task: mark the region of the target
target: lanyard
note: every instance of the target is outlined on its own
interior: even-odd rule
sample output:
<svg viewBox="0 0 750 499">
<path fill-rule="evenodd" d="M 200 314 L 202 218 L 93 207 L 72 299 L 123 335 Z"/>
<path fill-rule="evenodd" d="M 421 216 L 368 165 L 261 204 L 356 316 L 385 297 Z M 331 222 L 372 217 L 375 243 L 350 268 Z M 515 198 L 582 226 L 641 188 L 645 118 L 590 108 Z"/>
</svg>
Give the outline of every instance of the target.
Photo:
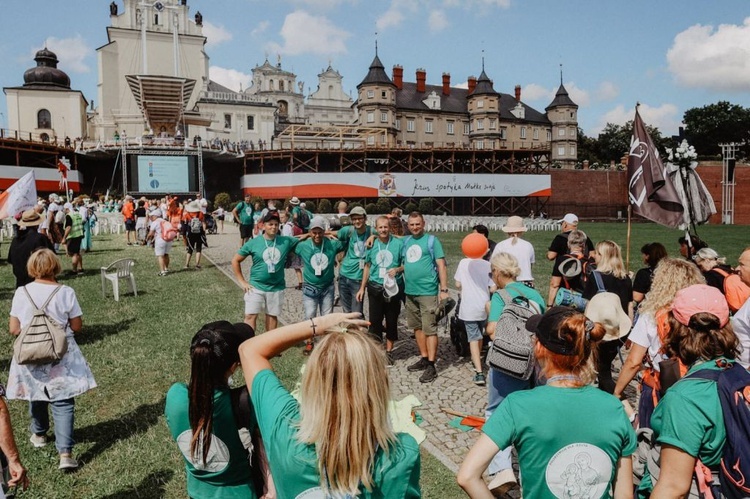
<svg viewBox="0 0 750 499">
<path fill-rule="evenodd" d="M 386 266 L 385 264 L 384 266 L 385 258 L 382 258 L 379 264 L 380 267 L 385 268 Z M 378 252 L 383 251 L 382 244 L 378 239 Z M 385 251 L 388 251 L 388 248 L 391 241 L 391 240 L 390 236 L 388 242 L 385 246 Z"/>
</svg>

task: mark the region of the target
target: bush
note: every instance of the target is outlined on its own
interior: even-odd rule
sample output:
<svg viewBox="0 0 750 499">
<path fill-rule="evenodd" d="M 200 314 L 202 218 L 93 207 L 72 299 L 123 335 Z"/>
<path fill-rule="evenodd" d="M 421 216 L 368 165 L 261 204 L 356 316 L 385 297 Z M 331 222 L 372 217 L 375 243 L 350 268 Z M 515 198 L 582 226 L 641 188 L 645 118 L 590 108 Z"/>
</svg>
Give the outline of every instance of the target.
<svg viewBox="0 0 750 499">
<path fill-rule="evenodd" d="M 306 200 L 308 201 L 305 201 L 305 208 L 311 212 L 313 213 L 317 213 L 317 207 L 315 201 L 310 200 Z"/>
<path fill-rule="evenodd" d="M 365 211 L 369 214 L 367 215 L 372 215 L 378 213 L 379 215 L 378 205 L 375 203 L 370 202 L 372 203 L 367 203 L 365 206 Z"/>
<path fill-rule="evenodd" d="M 330 201 L 327 199 L 321 199 L 318 204 L 318 209 L 319 213 L 332 213 L 333 211 L 332 205 Z"/>
<path fill-rule="evenodd" d="M 419 200 L 419 211 L 423 214 L 433 214 L 433 198 L 423 198 Z"/>
<path fill-rule="evenodd" d="M 215 196 L 213 204 L 215 208 L 221 207 L 226 210 L 230 212 L 233 208 L 233 204 L 231 198 L 231 197 L 228 193 L 224 192 L 220 192 Z"/>
<path fill-rule="evenodd" d="M 383 197 L 379 198 L 376 204 L 377 206 L 377 212 L 380 214 L 389 214 L 391 210 L 391 202 L 389 198 Z"/>
<path fill-rule="evenodd" d="M 418 211 L 418 206 L 414 202 L 411 202 L 407 203 L 404 209 L 404 211 L 407 216 L 411 213 L 415 211 Z"/>
</svg>

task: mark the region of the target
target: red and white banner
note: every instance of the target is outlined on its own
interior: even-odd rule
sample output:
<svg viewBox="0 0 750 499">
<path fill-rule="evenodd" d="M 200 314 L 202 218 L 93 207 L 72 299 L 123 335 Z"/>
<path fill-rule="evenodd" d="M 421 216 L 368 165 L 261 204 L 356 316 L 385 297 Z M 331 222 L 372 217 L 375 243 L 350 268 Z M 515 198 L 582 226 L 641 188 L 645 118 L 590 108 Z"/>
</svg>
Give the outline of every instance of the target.
<svg viewBox="0 0 750 499">
<path fill-rule="evenodd" d="M 37 191 L 42 192 L 60 192 L 64 190 L 60 188 L 61 172 L 56 168 L 36 168 L 17 166 L 0 165 L 0 189 L 4 190 L 8 188 L 19 179 L 31 171 L 35 173 Z M 83 179 L 79 171 L 75 170 L 66 171 L 68 188 L 76 193 L 80 192 Z"/>
<path fill-rule="evenodd" d="M 0 195 L 0 220 L 17 214 L 34 207 L 37 203 L 37 192 L 35 184 L 35 176 L 32 170 L 12 185 Z"/>
<path fill-rule="evenodd" d="M 546 174 L 465 174 L 423 173 L 363 173 L 301 173 L 249 174 L 242 177 L 241 185 L 244 191 L 266 199 L 275 198 L 286 198 L 294 196 L 306 198 L 357 197 L 545 197 L 551 196 L 551 176 Z"/>
</svg>

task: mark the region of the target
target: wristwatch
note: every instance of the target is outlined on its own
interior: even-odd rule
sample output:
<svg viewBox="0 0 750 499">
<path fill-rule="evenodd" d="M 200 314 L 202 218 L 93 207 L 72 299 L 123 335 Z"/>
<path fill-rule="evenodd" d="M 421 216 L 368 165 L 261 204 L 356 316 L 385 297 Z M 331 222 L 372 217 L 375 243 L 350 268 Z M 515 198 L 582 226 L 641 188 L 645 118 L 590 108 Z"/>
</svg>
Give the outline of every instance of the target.
<svg viewBox="0 0 750 499">
<path fill-rule="evenodd" d="M 445 288 L 447 289 L 440 289 L 440 292 L 444 293 L 448 293 L 449 291 L 449 289 Z"/>
</svg>

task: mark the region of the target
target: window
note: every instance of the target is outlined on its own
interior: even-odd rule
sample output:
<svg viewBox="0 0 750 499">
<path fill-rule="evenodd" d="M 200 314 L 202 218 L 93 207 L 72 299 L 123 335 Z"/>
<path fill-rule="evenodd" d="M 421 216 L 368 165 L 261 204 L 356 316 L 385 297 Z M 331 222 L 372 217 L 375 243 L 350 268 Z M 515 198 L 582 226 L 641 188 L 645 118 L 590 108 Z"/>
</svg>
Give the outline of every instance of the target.
<svg viewBox="0 0 750 499">
<path fill-rule="evenodd" d="M 454 135 L 454 122 L 447 122 L 447 134 L 450 135 Z"/>
<path fill-rule="evenodd" d="M 565 135 L 565 130 L 564 128 L 560 128 L 558 133 L 560 137 L 566 136 Z"/>
<path fill-rule="evenodd" d="M 527 135 L 526 131 L 526 127 L 521 127 L 520 132 L 520 138 L 522 139 L 526 139 L 526 135 Z"/>
<path fill-rule="evenodd" d="M 367 123 L 375 123 L 374 112 L 369 111 L 371 112 L 367 112 L 367 118 L 366 116 Z"/>
<path fill-rule="evenodd" d="M 375 138 L 373 135 L 369 135 L 367 139 L 367 144 L 370 145 L 374 145 L 375 143 Z"/>
<path fill-rule="evenodd" d="M 252 115 L 248 115 L 247 118 L 247 130 L 253 130 L 255 129 L 254 126 L 255 117 Z"/>
<path fill-rule="evenodd" d="M 489 119 L 489 129 L 491 130 L 495 130 L 497 127 L 497 120 L 495 119 Z"/>
<path fill-rule="evenodd" d="M 502 139 L 506 139 L 506 127 L 505 129 L 504 127 L 500 129 L 500 138 Z"/>
<path fill-rule="evenodd" d="M 571 158 L 576 156 L 576 151 L 575 146 L 571 146 L 569 150 Z"/>
<path fill-rule="evenodd" d="M 396 119 L 394 122 L 394 123 L 396 130 L 401 130 L 401 123 L 400 119 Z"/>
<path fill-rule="evenodd" d="M 368 90 L 367 93 L 367 98 L 374 98 L 374 91 L 372 90 Z"/>
<path fill-rule="evenodd" d="M 558 146 L 558 156 L 565 156 L 565 148 L 564 146 L 560 146 L 559 148 Z"/>
<path fill-rule="evenodd" d="M 381 123 L 388 123 L 388 113 L 386 112 L 381 112 L 381 120 L 380 118 Z"/>
<path fill-rule="evenodd" d="M 534 128 L 533 131 L 533 139 L 535 140 L 539 140 L 539 130 L 538 128 Z"/>
<path fill-rule="evenodd" d="M 464 126 L 464 135 L 469 135 L 470 133 L 470 125 L 467 123 L 465 123 Z"/>
<path fill-rule="evenodd" d="M 476 129 L 479 130 L 484 130 L 484 120 L 482 119 L 478 119 L 476 122 Z"/>
<path fill-rule="evenodd" d="M 426 120 L 425 123 L 425 133 L 433 134 L 433 121 L 431 120 Z"/>
<path fill-rule="evenodd" d="M 547 133 L 547 141 L 551 141 L 552 139 L 552 132 L 548 130 Z"/>
<path fill-rule="evenodd" d="M 280 91 L 284 91 L 284 82 L 285 81 L 281 80 L 279 82 L 279 89 Z"/>
<path fill-rule="evenodd" d="M 408 119 L 407 122 L 407 132 L 414 132 L 415 130 L 415 123 L 414 119 Z"/>
<path fill-rule="evenodd" d="M 480 99 L 480 100 L 477 101 L 477 108 L 484 108 L 484 101 Z"/>
<path fill-rule="evenodd" d="M 482 140 L 475 142 L 476 148 L 477 149 L 483 149 L 484 147 L 484 142 Z"/>
<path fill-rule="evenodd" d="M 50 112 L 46 109 L 42 109 L 38 111 L 37 118 L 37 128 L 44 129 L 51 129 L 51 116 Z"/>
<path fill-rule="evenodd" d="M 387 140 L 387 138 L 386 134 L 382 134 L 381 137 L 381 143 L 385 145 Z"/>
<path fill-rule="evenodd" d="M 227 129 L 232 128 L 232 115 L 230 114 L 224 114 L 224 128 Z"/>
<path fill-rule="evenodd" d="M 381 94 L 381 98 L 386 99 L 387 97 L 387 93 L 386 91 L 382 91 Z"/>
</svg>

